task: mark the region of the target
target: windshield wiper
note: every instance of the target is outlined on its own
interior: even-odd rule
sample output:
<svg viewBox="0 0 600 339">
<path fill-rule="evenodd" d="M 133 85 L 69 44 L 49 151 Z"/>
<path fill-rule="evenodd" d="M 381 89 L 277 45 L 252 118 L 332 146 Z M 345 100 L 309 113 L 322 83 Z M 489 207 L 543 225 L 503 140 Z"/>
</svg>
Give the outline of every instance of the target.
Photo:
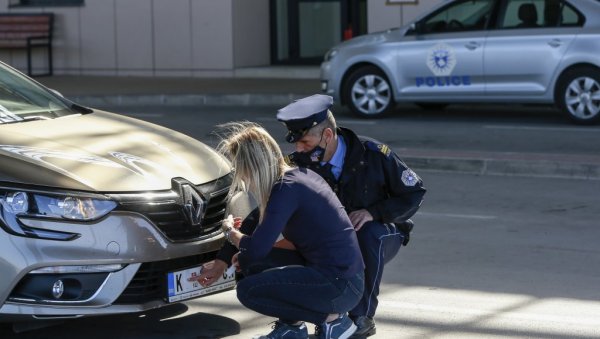
<svg viewBox="0 0 600 339">
<path fill-rule="evenodd" d="M 71 109 L 73 109 L 83 114 L 93 113 L 94 111 L 91 109 L 80 105 L 75 103 L 71 103 Z"/>
</svg>

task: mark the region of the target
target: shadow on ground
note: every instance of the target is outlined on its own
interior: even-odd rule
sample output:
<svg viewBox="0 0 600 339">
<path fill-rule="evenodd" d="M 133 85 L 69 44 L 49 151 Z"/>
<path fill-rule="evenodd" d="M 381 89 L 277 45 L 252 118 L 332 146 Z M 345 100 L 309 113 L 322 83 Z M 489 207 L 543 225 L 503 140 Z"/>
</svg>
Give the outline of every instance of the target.
<svg viewBox="0 0 600 339">
<path fill-rule="evenodd" d="M 240 334 L 240 324 L 235 320 L 214 314 L 198 313 L 182 316 L 189 308 L 183 304 L 176 304 L 163 308 L 141 313 L 110 316 L 103 316 L 69 320 L 51 323 L 45 323 L 46 327 L 38 328 L 26 328 L 25 323 L 17 330 L 25 332 L 16 333 L 6 325 L 0 328 L 0 338 L 30 339 L 49 338 L 59 338 L 63 339 L 78 338 L 92 339 L 97 338 L 114 338 L 124 339 L 143 338 L 198 339 L 220 338 Z"/>
</svg>

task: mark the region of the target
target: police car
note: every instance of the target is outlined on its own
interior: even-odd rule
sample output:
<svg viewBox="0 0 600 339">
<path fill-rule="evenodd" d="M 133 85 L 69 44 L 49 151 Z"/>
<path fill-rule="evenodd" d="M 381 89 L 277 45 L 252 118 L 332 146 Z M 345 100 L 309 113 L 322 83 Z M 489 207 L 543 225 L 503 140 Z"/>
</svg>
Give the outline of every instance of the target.
<svg viewBox="0 0 600 339">
<path fill-rule="evenodd" d="M 574 123 L 589 124 L 600 122 L 600 0 L 448 0 L 404 27 L 357 37 L 339 44 L 327 52 L 321 67 L 322 90 L 361 117 L 378 117 L 392 110 L 397 102 L 416 103 L 426 108 L 441 108 L 450 103 L 464 103 L 475 102 L 556 104 Z"/>
</svg>

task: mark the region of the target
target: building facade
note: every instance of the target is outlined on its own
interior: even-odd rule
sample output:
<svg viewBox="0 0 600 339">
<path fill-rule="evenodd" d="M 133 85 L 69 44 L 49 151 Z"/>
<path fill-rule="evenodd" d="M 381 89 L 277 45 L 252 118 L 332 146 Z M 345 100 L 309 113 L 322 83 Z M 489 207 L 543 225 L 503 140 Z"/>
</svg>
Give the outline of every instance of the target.
<svg viewBox="0 0 600 339">
<path fill-rule="evenodd" d="M 327 49 L 346 38 L 353 36 L 401 26 L 443 0 L 398 1 L 390 0 L 125 0 L 0 0 L 0 11 L 11 13 L 28 13 L 51 12 L 55 14 L 53 45 L 54 74 L 74 75 L 224 77 L 233 76 L 236 69 L 283 64 L 318 64 Z M 0 50 L 0 60 L 24 70 L 27 63 L 25 50 Z M 47 69 L 45 50 L 41 49 L 33 52 L 34 71 Z"/>
</svg>

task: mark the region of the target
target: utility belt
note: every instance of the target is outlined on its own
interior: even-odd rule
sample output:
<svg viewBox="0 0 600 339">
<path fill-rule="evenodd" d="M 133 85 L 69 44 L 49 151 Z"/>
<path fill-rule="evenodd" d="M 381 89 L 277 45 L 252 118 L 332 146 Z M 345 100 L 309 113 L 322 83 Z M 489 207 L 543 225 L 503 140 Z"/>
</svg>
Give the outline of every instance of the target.
<svg viewBox="0 0 600 339">
<path fill-rule="evenodd" d="M 404 239 L 402 245 L 405 246 L 409 243 L 410 239 L 410 233 L 412 230 L 414 226 L 414 222 L 412 220 L 408 219 L 406 221 L 398 223 L 394 223 L 396 227 L 399 232 L 403 233 L 404 237 Z"/>
</svg>

